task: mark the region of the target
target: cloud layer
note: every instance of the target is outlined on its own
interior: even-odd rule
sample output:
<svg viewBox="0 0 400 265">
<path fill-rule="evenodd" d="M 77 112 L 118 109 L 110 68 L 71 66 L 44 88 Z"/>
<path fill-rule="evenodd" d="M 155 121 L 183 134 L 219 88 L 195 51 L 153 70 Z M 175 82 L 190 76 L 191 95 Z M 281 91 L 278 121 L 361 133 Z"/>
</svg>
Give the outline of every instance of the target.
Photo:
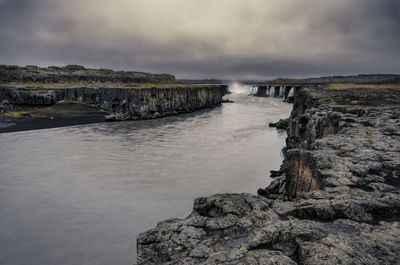
<svg viewBox="0 0 400 265">
<path fill-rule="evenodd" d="M 0 63 L 24 65 L 28 64 L 47 65 L 81 64 L 86 66 L 155 72 L 168 72 L 183 78 L 266 78 L 282 76 L 314 76 L 330 74 L 380 73 L 398 73 L 400 68 L 400 37 L 398 33 L 400 26 L 400 0 L 327 0 L 323 1 L 301 0 L 201 0 L 71 0 L 67 1 L 51 0 L 0 0 Z"/>
</svg>

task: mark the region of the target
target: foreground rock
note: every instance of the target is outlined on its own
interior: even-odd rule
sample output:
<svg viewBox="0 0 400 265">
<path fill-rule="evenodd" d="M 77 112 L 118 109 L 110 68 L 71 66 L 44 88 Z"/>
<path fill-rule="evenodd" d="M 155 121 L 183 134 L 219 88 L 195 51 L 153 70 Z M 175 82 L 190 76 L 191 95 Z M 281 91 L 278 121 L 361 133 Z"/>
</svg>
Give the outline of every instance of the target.
<svg viewBox="0 0 400 265">
<path fill-rule="evenodd" d="M 398 264 L 400 254 L 400 92 L 396 90 L 369 91 L 354 89 L 341 91 L 301 88 L 295 96 L 295 103 L 289 122 L 287 146 L 286 174 L 276 177 L 269 187 L 260 191 L 264 196 L 245 194 L 221 194 L 195 200 L 193 212 L 186 219 L 172 219 L 159 223 L 155 228 L 138 236 L 138 264 Z"/>
<path fill-rule="evenodd" d="M 331 205 L 330 198 L 318 193 L 311 195 L 312 199 L 295 202 L 276 201 L 248 194 L 223 194 L 195 200 L 193 213 L 184 220 L 169 220 L 159 223 L 155 229 L 140 235 L 138 239 L 138 264 L 298 264 L 372 264 L 394 264 L 398 261 L 400 237 L 400 228 L 398 222 L 384 221 L 371 222 L 371 212 L 388 210 L 393 205 L 399 209 L 399 201 L 389 202 L 393 198 L 389 196 L 374 203 L 370 212 L 364 212 L 368 202 L 358 205 L 340 193 L 331 195 L 338 195 L 338 201 Z M 338 212 L 341 216 L 336 215 L 335 206 Z M 301 211 L 300 217 L 297 211 Z"/>
</svg>

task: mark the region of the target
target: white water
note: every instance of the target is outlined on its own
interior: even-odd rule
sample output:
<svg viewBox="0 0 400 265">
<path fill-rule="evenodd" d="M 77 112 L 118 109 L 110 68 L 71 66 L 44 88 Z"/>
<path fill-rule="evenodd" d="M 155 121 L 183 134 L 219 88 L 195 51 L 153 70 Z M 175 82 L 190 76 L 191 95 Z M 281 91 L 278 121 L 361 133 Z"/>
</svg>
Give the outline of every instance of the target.
<svg viewBox="0 0 400 265">
<path fill-rule="evenodd" d="M 269 90 L 269 97 L 274 97 L 275 93 L 275 87 L 271 87 Z"/>
<path fill-rule="evenodd" d="M 292 87 L 289 92 L 288 94 L 288 98 L 291 97 L 295 96 L 294 95 L 294 87 Z"/>
<path fill-rule="evenodd" d="M 279 96 L 280 98 L 284 98 L 285 92 L 285 88 L 286 87 L 282 86 L 280 88 Z"/>
</svg>

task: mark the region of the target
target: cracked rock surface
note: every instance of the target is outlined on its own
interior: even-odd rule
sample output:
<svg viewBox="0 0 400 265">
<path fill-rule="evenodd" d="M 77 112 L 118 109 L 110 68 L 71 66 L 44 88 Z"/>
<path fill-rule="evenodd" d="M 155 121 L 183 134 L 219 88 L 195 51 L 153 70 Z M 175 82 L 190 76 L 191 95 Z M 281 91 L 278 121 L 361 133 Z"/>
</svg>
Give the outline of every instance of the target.
<svg viewBox="0 0 400 265">
<path fill-rule="evenodd" d="M 259 196 L 248 194 L 221 194 L 195 199 L 193 211 L 186 219 L 170 219 L 159 223 L 156 228 L 140 234 L 137 240 L 138 264 L 400 264 L 400 105 L 394 103 L 388 96 L 400 96 L 398 91 L 379 91 L 368 94 L 358 91 L 330 91 L 303 88 L 296 92 L 294 107 L 289 122 L 287 145 L 289 149 L 284 165 L 286 173 L 276 178 Z M 344 104 L 347 97 L 354 99 L 354 94 L 369 104 Z M 342 104 L 330 104 L 325 101 L 333 98 Z"/>
</svg>

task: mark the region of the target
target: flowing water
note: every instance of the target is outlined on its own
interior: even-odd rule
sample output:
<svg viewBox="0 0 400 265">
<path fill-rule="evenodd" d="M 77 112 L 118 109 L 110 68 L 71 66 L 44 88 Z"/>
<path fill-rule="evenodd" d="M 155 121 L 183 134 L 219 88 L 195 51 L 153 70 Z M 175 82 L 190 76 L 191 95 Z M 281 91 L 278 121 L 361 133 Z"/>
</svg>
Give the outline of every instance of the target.
<svg viewBox="0 0 400 265">
<path fill-rule="evenodd" d="M 133 263 L 136 257 L 136 238 L 139 233 L 156 225 L 157 221 L 172 217 L 184 217 L 190 213 L 194 198 L 224 192 L 243 192 L 256 193 L 258 188 L 266 186 L 270 181 L 267 177 L 269 170 L 278 168 L 281 162 L 281 150 L 284 145 L 285 133 L 268 127 L 268 123 L 288 116 L 292 106 L 281 99 L 248 97 L 244 94 L 230 94 L 228 97 L 236 102 L 200 112 L 154 120 L 117 123 L 104 123 L 42 130 L 0 134 L 0 264 L 35 264 L 48 265 L 115 264 L 128 265 Z"/>
</svg>

